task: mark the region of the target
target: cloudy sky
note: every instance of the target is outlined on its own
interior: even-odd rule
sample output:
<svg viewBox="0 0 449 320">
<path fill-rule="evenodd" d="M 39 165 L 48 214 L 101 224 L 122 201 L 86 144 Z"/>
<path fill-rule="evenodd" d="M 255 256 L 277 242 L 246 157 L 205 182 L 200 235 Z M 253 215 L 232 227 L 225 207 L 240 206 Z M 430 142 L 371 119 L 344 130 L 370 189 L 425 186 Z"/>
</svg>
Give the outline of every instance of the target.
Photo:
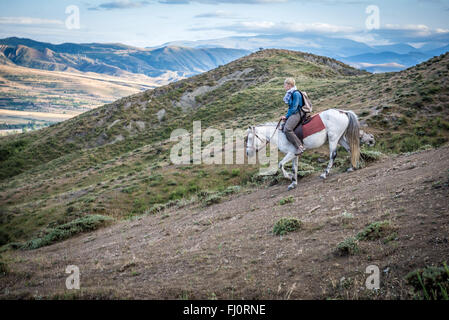
<svg viewBox="0 0 449 320">
<path fill-rule="evenodd" d="M 118 42 L 140 47 L 155 46 L 171 41 L 212 39 L 233 36 L 245 36 L 263 34 L 281 34 L 296 32 L 346 38 L 372 44 L 408 43 L 418 47 L 429 42 L 444 45 L 449 44 L 449 0 L 385 0 L 381 1 L 349 0 L 171 0 L 88 0 L 81 1 L 71 0 L 16 0 L 12 1 L 0 0 L 0 38 L 15 36 L 55 43 L 72 42 Z M 379 15 L 379 28 L 372 29 L 376 11 L 366 10 L 376 5 Z M 79 9 L 79 27 L 77 23 L 76 13 Z"/>
</svg>

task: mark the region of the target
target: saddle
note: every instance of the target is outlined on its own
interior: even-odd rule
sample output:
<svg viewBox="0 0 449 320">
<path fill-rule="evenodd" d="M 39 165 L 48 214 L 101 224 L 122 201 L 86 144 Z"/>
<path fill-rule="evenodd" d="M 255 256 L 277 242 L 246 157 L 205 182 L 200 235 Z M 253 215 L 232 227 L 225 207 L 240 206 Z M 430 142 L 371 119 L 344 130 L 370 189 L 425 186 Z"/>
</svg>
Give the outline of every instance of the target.
<svg viewBox="0 0 449 320">
<path fill-rule="evenodd" d="M 307 124 L 311 121 L 313 117 L 309 114 L 311 113 L 304 113 L 302 110 L 301 112 L 301 119 L 298 124 L 296 128 L 295 127 L 294 132 L 301 142 L 303 142 L 304 137 L 304 133 L 303 126 Z"/>
<path fill-rule="evenodd" d="M 323 122 L 319 114 L 312 115 L 314 116 L 307 115 L 301 118 L 301 120 L 299 124 L 294 130 L 294 131 L 297 136 L 301 141 L 303 144 L 303 140 L 308 137 L 325 129 L 324 123 Z"/>
</svg>

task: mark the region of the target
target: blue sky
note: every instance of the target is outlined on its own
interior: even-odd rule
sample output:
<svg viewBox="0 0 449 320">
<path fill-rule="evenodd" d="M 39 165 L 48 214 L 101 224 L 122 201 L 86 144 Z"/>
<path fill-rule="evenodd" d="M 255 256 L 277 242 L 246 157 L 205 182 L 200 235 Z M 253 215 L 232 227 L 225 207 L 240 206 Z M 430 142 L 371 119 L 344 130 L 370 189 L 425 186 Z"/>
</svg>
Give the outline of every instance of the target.
<svg viewBox="0 0 449 320">
<path fill-rule="evenodd" d="M 427 42 L 433 42 L 443 45 L 449 44 L 449 0 L 394 0 L 386 1 L 342 0 L 317 0 L 313 1 L 295 0 L 137 0 L 86 0 L 82 1 L 68 0 L 18 0 L 10 1 L 0 0 L 0 38 L 15 36 L 55 43 L 72 42 L 118 42 L 140 47 L 153 46 L 176 40 L 198 40 L 237 36 L 299 32 L 352 39 L 370 44 L 410 43 L 418 47 Z M 368 16 L 365 11 L 368 5 L 376 5 L 379 9 L 380 29 L 367 30 L 365 22 Z M 80 29 L 67 29 L 65 22 L 67 18 L 66 7 L 72 5 L 78 6 L 80 14 Z"/>
</svg>

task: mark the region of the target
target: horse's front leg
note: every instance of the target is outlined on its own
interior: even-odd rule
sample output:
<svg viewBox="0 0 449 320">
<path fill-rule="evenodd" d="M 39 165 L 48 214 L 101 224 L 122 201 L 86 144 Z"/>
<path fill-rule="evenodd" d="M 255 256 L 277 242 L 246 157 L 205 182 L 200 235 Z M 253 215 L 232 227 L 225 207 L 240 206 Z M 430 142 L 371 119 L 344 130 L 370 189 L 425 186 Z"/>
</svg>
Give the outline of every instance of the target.
<svg viewBox="0 0 449 320">
<path fill-rule="evenodd" d="M 293 178 L 293 176 L 286 171 L 284 167 L 286 163 L 296 157 L 294 153 L 290 152 L 279 162 L 279 167 L 281 170 L 285 178 L 292 180 Z"/>
<path fill-rule="evenodd" d="M 295 158 L 293 158 L 292 163 L 293 174 L 292 179 L 292 183 L 289 185 L 288 190 L 291 190 L 297 187 L 298 175 L 298 156 L 295 156 Z"/>
</svg>

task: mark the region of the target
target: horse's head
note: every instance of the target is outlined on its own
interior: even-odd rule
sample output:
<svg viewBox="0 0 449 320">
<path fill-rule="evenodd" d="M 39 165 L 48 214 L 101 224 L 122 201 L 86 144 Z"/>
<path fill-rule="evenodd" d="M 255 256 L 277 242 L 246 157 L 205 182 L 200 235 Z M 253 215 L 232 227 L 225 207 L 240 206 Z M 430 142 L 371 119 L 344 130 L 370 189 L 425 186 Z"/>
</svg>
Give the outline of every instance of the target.
<svg viewBox="0 0 449 320">
<path fill-rule="evenodd" d="M 257 145 L 258 141 L 256 141 L 255 127 L 254 126 L 250 126 L 247 130 L 246 138 L 245 139 L 246 155 L 249 157 L 253 157 L 257 151 Z"/>
<path fill-rule="evenodd" d="M 374 146 L 375 144 L 375 139 L 373 135 L 365 132 L 362 130 L 360 130 L 360 141 L 362 144 L 366 144 L 369 146 Z"/>
</svg>

